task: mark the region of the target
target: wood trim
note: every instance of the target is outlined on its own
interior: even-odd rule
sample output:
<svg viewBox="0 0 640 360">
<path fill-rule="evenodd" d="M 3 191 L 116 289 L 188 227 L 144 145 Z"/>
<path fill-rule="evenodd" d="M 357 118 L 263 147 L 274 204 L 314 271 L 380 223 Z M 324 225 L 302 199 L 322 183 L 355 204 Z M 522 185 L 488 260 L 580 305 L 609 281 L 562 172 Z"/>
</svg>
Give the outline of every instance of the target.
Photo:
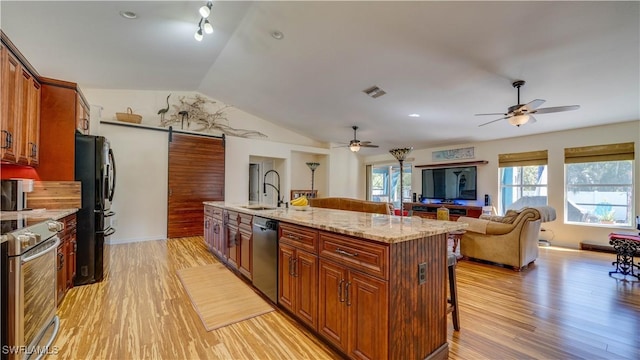
<svg viewBox="0 0 640 360">
<path fill-rule="evenodd" d="M 40 76 L 36 70 L 29 62 L 26 58 L 18 49 L 15 45 L 1 29 L 0 34 L 1 41 L 8 49 L 20 62 L 29 72 L 39 80 Z"/>
<path fill-rule="evenodd" d="M 428 164 L 424 165 L 416 165 L 413 167 L 418 168 L 431 168 L 452 167 L 463 167 L 471 165 L 483 165 L 488 164 L 488 161 L 484 160 L 480 160 L 476 161 L 457 162 L 449 163 Z"/>
<path fill-rule="evenodd" d="M 61 80 L 51 78 L 43 77 L 38 77 L 39 82 L 44 85 L 44 84 L 59 87 L 75 90 L 85 104 L 90 104 L 87 100 L 80 89 L 79 85 L 77 83 Z"/>
</svg>

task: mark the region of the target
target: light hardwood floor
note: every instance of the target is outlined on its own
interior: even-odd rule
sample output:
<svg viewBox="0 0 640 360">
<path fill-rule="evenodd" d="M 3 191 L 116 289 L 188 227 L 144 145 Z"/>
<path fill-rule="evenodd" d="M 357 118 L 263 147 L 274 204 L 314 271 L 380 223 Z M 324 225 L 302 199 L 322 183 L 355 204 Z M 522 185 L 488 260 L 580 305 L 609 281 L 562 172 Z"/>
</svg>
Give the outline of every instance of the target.
<svg viewBox="0 0 640 360">
<path fill-rule="evenodd" d="M 107 246 L 107 276 L 102 283 L 73 288 L 64 299 L 58 312 L 61 319 L 61 331 L 54 345 L 59 353 L 49 358 L 74 359 L 332 359 L 339 356 L 283 313 L 278 311 L 210 332 L 205 331 L 177 277 L 175 270 L 217 262 L 206 250 L 201 237 Z M 540 257 L 528 271 L 518 272 L 493 266 L 463 261 L 457 267 L 461 331 L 454 332 L 449 316 L 448 333 L 451 359 L 640 359 L 640 281 L 624 281 L 608 276 L 615 255 L 554 248 L 540 248 Z"/>
</svg>

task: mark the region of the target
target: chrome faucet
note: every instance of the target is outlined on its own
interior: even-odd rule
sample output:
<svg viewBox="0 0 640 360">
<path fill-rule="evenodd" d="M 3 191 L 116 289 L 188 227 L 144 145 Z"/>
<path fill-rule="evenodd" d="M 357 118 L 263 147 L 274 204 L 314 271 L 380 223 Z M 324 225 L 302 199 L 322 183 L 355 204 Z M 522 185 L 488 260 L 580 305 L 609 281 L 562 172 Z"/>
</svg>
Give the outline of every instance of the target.
<svg viewBox="0 0 640 360">
<path fill-rule="evenodd" d="M 271 186 L 272 187 L 276 190 L 277 194 L 277 207 L 280 207 L 284 202 L 284 197 L 280 198 L 280 177 L 279 173 L 275 170 L 269 170 L 264 174 L 263 185 L 263 191 L 266 196 L 267 189 L 267 185 Z M 266 182 L 267 175 L 271 172 L 274 172 L 277 176 L 277 187 L 272 184 Z"/>
</svg>

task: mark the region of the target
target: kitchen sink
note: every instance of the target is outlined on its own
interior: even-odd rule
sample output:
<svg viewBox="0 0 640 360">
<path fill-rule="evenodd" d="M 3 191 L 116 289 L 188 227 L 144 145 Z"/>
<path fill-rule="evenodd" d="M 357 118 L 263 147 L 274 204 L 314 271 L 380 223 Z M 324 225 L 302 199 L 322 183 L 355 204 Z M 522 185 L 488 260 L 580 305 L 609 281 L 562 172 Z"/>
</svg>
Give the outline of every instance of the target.
<svg viewBox="0 0 640 360">
<path fill-rule="evenodd" d="M 260 205 L 248 205 L 246 206 L 242 206 L 240 207 L 252 210 L 275 210 L 276 208 L 276 207 Z"/>
</svg>

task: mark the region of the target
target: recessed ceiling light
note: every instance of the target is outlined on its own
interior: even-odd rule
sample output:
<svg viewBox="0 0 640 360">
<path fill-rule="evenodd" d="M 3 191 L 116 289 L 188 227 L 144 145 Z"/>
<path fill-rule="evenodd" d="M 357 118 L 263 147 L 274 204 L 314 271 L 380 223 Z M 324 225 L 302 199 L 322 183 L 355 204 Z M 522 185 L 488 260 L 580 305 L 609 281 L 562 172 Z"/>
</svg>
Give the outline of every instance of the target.
<svg viewBox="0 0 640 360">
<path fill-rule="evenodd" d="M 420 117 L 420 114 L 414 113 L 410 114 L 407 116 L 412 117 L 416 118 Z"/>
<path fill-rule="evenodd" d="M 271 33 L 271 36 L 276 39 L 279 40 L 283 39 L 284 35 L 282 32 L 276 30 Z"/>
<path fill-rule="evenodd" d="M 135 19 L 137 18 L 137 14 L 135 12 L 129 11 L 120 11 L 120 15 L 124 18 L 129 19 Z"/>
</svg>

